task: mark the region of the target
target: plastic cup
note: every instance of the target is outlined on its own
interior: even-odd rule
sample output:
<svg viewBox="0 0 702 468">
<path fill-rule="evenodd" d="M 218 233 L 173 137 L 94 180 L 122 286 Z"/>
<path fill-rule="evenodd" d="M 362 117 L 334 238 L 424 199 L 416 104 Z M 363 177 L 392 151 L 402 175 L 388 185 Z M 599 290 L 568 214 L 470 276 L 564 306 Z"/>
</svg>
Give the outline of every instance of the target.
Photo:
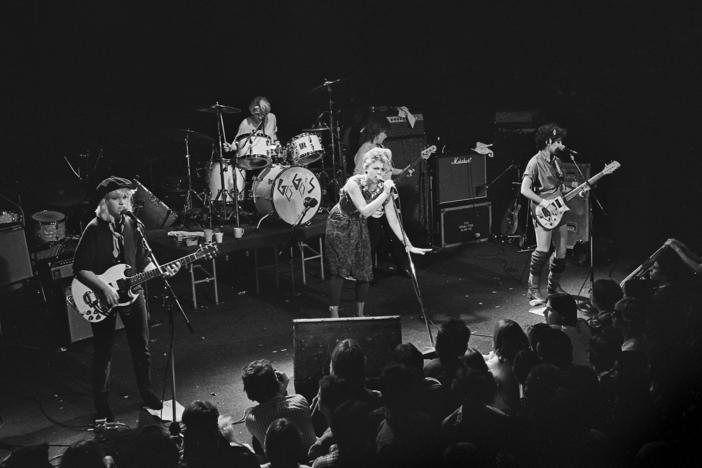
<svg viewBox="0 0 702 468">
<path fill-rule="evenodd" d="M 243 237 L 244 233 L 244 228 L 240 227 L 234 227 L 233 231 L 234 235 L 234 237 L 238 239 Z"/>
<path fill-rule="evenodd" d="M 213 234 L 213 230 L 208 228 L 203 229 L 205 242 L 209 243 L 212 242 Z"/>
<path fill-rule="evenodd" d="M 223 239 L 223 232 L 215 232 L 214 234 L 216 242 L 218 243 L 222 243 Z"/>
</svg>

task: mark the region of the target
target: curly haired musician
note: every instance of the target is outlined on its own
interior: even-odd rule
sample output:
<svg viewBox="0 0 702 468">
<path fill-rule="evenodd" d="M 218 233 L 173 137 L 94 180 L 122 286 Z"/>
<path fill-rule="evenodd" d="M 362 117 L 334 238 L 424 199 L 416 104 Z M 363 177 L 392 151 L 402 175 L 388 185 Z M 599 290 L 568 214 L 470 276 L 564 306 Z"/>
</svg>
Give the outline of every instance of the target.
<svg viewBox="0 0 702 468">
<path fill-rule="evenodd" d="M 96 190 L 99 202 L 95 211 L 96 217 L 85 227 L 76 250 L 73 267 L 77 279 L 105 298 L 110 306 L 119 303 L 119 295 L 115 289 L 98 276 L 114 265 L 124 263 L 133 266 L 137 273 L 155 268 L 148 257 L 141 241 L 133 218 L 122 214 L 126 211 L 131 211 L 131 198 L 136 188 L 134 181 L 113 176 L 101 181 Z M 147 311 L 143 291 L 140 291 L 137 300 L 129 306 L 116 308 L 124 324 L 139 391 L 145 406 L 159 410 L 163 404 L 153 391 L 150 373 L 149 333 Z M 92 389 L 96 412 L 95 419 L 115 420 L 108 403 L 109 380 L 116 319 L 116 313 L 99 322 L 91 323 L 93 335 Z M 165 273 L 167 277 L 174 275 L 180 268 L 171 266 Z"/>
<path fill-rule="evenodd" d="M 528 161 L 521 184 L 521 194 L 539 206 L 535 209 L 545 209 L 548 200 L 539 195 L 551 193 L 562 188 L 564 177 L 556 152 L 564 148 L 563 141 L 568 133 L 553 122 L 538 127 L 534 140 L 539 151 Z M 546 230 L 534 220 L 536 247 L 532 254 L 530 263 L 527 295 L 531 305 L 538 305 L 546 303 L 540 289 L 541 275 L 545 264 L 549 262 L 549 272 L 547 286 L 548 294 L 563 292 L 559 282 L 566 267 L 567 235 L 567 225 L 561 225 L 552 230 Z M 554 251 L 549 260 L 549 252 L 553 243 Z"/>
</svg>

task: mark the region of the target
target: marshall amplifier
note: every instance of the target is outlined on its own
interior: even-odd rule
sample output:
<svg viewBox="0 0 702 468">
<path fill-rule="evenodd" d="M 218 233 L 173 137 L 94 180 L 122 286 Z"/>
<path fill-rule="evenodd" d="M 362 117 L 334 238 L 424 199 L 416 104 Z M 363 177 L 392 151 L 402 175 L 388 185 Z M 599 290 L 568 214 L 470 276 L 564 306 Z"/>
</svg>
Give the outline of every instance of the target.
<svg viewBox="0 0 702 468">
<path fill-rule="evenodd" d="M 567 248 L 571 249 L 579 242 L 588 242 L 589 238 L 589 193 L 583 197 L 577 196 L 568 201 L 568 206 L 570 210 L 564 213 L 562 223 L 566 225 L 568 231 Z M 572 189 L 584 181 L 583 180 L 573 163 L 567 162 L 560 162 L 561 168 L 564 174 L 564 184 Z M 590 164 L 583 163 L 578 165 L 586 178 L 590 178 Z"/>
<path fill-rule="evenodd" d="M 462 154 L 451 154 L 441 155 L 431 159 L 434 161 L 434 180 L 433 185 L 435 189 L 434 200 L 440 205 L 457 202 L 480 201 L 476 199 L 485 199 L 487 195 L 485 188 L 487 182 L 486 165 L 486 155 L 470 152 Z"/>
<path fill-rule="evenodd" d="M 440 209 L 439 229 L 438 232 L 440 236 L 439 243 L 441 247 L 450 247 L 466 243 L 483 241 L 487 240 L 491 231 L 492 217 L 491 205 L 489 201 L 484 203 L 470 204 Z"/>
<path fill-rule="evenodd" d="M 388 134 L 388 138 L 394 138 L 412 136 L 421 136 L 425 135 L 424 118 L 422 114 L 412 114 L 416 118 L 411 126 L 407 118 L 407 117 L 395 115 L 387 116 L 386 118 L 390 124 L 390 133 Z"/>
</svg>

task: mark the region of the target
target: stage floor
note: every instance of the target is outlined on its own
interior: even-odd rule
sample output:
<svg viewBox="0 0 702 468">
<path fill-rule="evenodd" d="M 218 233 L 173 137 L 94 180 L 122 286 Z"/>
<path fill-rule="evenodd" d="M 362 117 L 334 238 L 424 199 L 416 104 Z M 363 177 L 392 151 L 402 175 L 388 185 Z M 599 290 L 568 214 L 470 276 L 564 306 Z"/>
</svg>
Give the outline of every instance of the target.
<svg viewBox="0 0 702 468">
<path fill-rule="evenodd" d="M 210 400 L 217 405 L 221 413 L 239 419 L 250 404 L 243 392 L 240 376 L 242 367 L 254 359 L 268 358 L 294 381 L 292 319 L 326 317 L 326 283 L 319 278 L 319 267 L 310 261 L 307 285 L 296 284 L 294 293 L 290 287 L 289 276 L 283 271 L 280 288 L 274 288 L 272 271 L 261 273 L 262 289 L 260 297 L 254 294 L 251 254 L 244 251 L 218 260 L 220 305 L 214 306 L 210 285 L 199 285 L 198 310 L 191 309 L 189 277 L 181 273 L 172 280 L 195 331 L 190 335 L 180 316 L 176 317 L 176 338 L 175 342 L 177 401 L 184 405 L 196 399 Z M 94 436 L 88 429 L 93 412 L 89 379 L 91 340 L 76 342 L 66 350 L 35 351 L 23 345 L 33 343 L 30 335 L 26 340 L 3 340 L 0 361 L 3 370 L 0 387 L 0 461 L 6 454 L 5 445 L 24 445 L 45 442 L 58 446 Z M 441 322 L 454 317 L 464 318 L 473 333 L 469 344 L 486 354 L 491 348 L 491 333 L 496 320 L 512 318 L 524 327 L 543 320 L 526 302 L 525 291 L 529 252 L 518 252 L 515 246 L 486 242 L 462 246 L 416 259 L 417 272 L 427 316 L 434 336 Z M 421 351 L 430 348 L 431 344 L 409 278 L 382 271 L 374 280 L 366 307 L 367 316 L 401 315 L 402 341 L 414 343 Z M 135 429 L 140 407 L 124 332 L 118 332 L 112 367 L 111 406 L 117 419 Z M 151 301 L 153 378 L 158 393 L 162 389 L 169 339 L 168 318 L 156 298 Z M 569 293 L 588 296 L 587 268 L 570 260 L 563 285 Z M 596 268 L 596 278 L 610 277 L 619 281 L 641 262 L 621 260 Z M 346 281 L 341 314 L 349 317 L 353 309 L 353 283 Z M 239 439 L 249 443 L 249 436 L 242 423 L 237 428 Z M 149 293 L 153 298 L 159 291 L 155 279 Z M 61 454 L 64 447 L 51 447 L 50 454 Z M 170 385 L 166 383 L 166 399 L 170 399 Z"/>
</svg>

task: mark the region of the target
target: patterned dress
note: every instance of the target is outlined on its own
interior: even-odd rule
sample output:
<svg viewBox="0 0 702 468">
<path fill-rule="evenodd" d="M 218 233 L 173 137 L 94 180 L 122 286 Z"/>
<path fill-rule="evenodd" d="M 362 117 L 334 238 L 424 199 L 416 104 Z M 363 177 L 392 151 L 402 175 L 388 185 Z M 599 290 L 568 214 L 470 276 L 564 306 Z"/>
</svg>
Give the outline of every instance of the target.
<svg viewBox="0 0 702 468">
<path fill-rule="evenodd" d="M 352 277 L 359 281 L 371 281 L 373 277 L 372 267 L 371 246 L 366 220 L 360 213 L 346 191 L 342 188 L 339 201 L 331 210 L 327 221 L 325 247 L 328 267 L 330 274 L 345 277 Z M 364 175 L 351 176 L 352 183 L 357 183 L 367 204 L 383 193 L 383 185 L 378 185 L 375 191 L 371 192 L 366 185 Z"/>
</svg>

